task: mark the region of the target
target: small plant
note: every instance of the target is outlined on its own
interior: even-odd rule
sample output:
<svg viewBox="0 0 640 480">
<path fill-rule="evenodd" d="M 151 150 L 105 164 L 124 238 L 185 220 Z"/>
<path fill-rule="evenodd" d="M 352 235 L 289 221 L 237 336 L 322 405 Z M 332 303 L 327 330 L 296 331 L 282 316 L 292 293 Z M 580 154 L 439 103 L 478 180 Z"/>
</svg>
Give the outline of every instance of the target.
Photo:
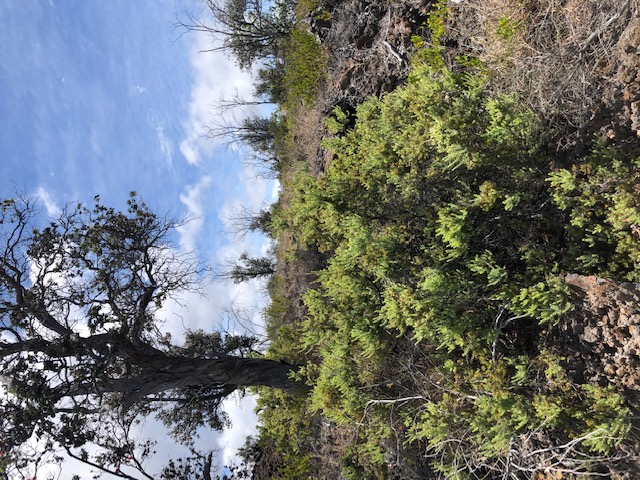
<svg viewBox="0 0 640 480">
<path fill-rule="evenodd" d="M 499 19 L 497 29 L 496 27 L 495 35 L 499 38 L 505 41 L 510 41 L 521 28 L 521 20 L 513 20 L 504 16 Z"/>
<path fill-rule="evenodd" d="M 326 56 L 321 47 L 310 33 L 300 29 L 293 29 L 289 38 L 285 44 L 283 53 L 285 69 L 284 77 L 286 104 L 293 104 L 300 99 L 312 104 L 318 87 L 324 75 L 324 69 L 326 61 Z"/>
<path fill-rule="evenodd" d="M 343 110 L 339 106 L 335 106 L 333 110 L 333 116 L 327 117 L 325 124 L 328 130 L 335 135 L 339 134 L 344 133 L 350 120 L 349 114 Z"/>
</svg>

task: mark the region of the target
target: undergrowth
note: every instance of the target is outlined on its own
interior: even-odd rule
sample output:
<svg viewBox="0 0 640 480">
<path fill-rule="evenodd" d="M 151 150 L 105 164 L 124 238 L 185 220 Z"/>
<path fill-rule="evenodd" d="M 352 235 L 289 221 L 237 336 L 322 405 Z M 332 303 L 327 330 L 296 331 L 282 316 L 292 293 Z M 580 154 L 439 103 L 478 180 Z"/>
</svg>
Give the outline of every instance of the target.
<svg viewBox="0 0 640 480">
<path fill-rule="evenodd" d="M 519 94 L 490 89 L 492 70 L 476 59 L 462 57 L 447 66 L 439 42 L 446 13 L 443 2 L 427 23 L 434 35 L 414 42 L 419 48 L 407 84 L 381 98 L 371 98 L 351 112 L 336 108 L 326 122 L 331 135 L 323 145 L 332 152 L 332 162 L 324 175 L 314 175 L 300 162 L 291 167 L 284 184 L 287 199 L 274 212 L 274 234 L 290 242 L 289 256 L 301 251 L 316 251 L 324 259 L 303 297 L 306 319 L 284 323 L 287 299 L 278 285 L 267 315 L 274 327 L 270 355 L 276 358 L 292 358 L 304 364 L 297 375 L 310 386 L 311 395 L 294 405 L 284 398 L 264 400 L 262 436 L 282 444 L 288 470 L 279 470 L 278 479 L 313 474 L 321 461 L 311 450 L 298 451 L 296 445 L 309 444 L 313 429 L 306 421 L 320 416 L 335 425 L 356 425 L 356 432 L 342 452 L 343 478 L 385 478 L 402 465 L 419 476 L 428 471 L 439 478 L 501 478 L 502 474 L 531 475 L 540 468 L 588 475 L 615 461 L 617 448 L 628 437 L 631 426 L 629 407 L 621 393 L 608 386 L 576 382 L 567 371 L 567 359 L 547 340 L 574 307 L 563 279 L 571 271 L 640 282 L 638 179 L 640 160 L 604 142 L 596 142 L 588 154 L 569 165 L 557 158 L 543 123 Z M 319 77 L 304 67 L 318 51 L 312 39 L 299 32 L 292 37 L 298 48 L 289 58 L 288 97 L 310 101 Z M 502 16 L 494 33 L 501 42 L 514 42 L 523 27 L 518 18 Z"/>
</svg>

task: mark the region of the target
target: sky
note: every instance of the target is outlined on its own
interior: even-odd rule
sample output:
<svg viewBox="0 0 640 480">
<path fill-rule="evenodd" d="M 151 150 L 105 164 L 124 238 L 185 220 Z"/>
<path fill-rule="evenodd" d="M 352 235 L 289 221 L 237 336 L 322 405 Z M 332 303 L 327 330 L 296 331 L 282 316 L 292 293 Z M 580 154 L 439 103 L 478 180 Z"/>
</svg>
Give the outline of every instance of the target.
<svg viewBox="0 0 640 480">
<path fill-rule="evenodd" d="M 229 233 L 229 218 L 243 206 L 257 211 L 273 200 L 278 184 L 259 178 L 242 167 L 241 152 L 204 138 L 204 126 L 212 123 L 212 103 L 237 94 L 247 98 L 252 94 L 251 74 L 239 70 L 223 53 L 202 53 L 213 45 L 207 35 L 175 29 L 175 23 L 187 13 L 206 15 L 197 0 L 18 0 L 0 2 L 0 113 L 3 123 L 0 133 L 0 186 L 2 197 L 11 197 L 16 191 L 39 198 L 47 212 L 54 216 L 66 203 L 90 202 L 98 194 L 106 205 L 124 209 L 130 191 L 136 191 L 153 210 L 189 220 L 177 233 L 176 242 L 184 249 L 197 251 L 201 259 L 214 265 L 245 251 L 257 256 L 268 248 L 265 239 L 251 237 L 239 240 Z M 165 307 L 166 329 L 179 339 L 186 328 L 218 329 L 220 314 L 233 300 L 257 313 L 265 301 L 256 285 L 227 286 L 215 284 L 207 287 L 207 295 L 186 297 Z M 204 435 L 205 441 L 220 447 L 221 461 L 228 461 L 256 424 L 253 399 L 229 399 L 228 407 L 234 427 L 220 436 Z M 87 470 L 69 460 L 62 465 L 61 479 Z M 144 434 L 165 438 L 158 426 L 150 422 Z M 164 452 L 176 450 L 167 441 Z M 241 331 L 243 327 L 233 324 L 230 328 Z M 260 112 L 238 112 L 236 116 Z"/>
</svg>

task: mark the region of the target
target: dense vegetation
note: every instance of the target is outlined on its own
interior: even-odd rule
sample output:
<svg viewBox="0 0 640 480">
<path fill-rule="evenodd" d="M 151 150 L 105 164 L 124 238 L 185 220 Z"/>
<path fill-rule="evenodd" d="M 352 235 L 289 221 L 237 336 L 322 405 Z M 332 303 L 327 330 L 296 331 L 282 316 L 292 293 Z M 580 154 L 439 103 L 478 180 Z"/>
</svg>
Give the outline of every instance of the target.
<svg viewBox="0 0 640 480">
<path fill-rule="evenodd" d="M 366 417 L 358 448 L 365 450 L 368 462 L 385 464 L 379 440 L 396 435 L 389 424 L 386 399 L 403 399 L 393 413 L 406 429 L 405 442 L 424 440 L 437 454 L 437 467 L 451 475 L 466 464 L 489 470 L 515 447 L 521 434 L 537 431 L 555 441 L 582 438 L 575 451 L 606 454 L 629 432 L 627 413 L 619 394 L 601 386 L 572 384 L 561 365 L 561 359 L 543 339 L 571 307 L 562 278 L 567 272 L 580 271 L 637 281 L 637 242 L 631 229 L 638 215 L 632 194 L 637 159 L 624 158 L 602 145 L 572 168 L 561 168 L 545 151 L 544 138 L 533 115 L 519 107 L 516 97 L 484 95 L 482 69 L 465 60 L 457 72 L 433 64 L 432 51 L 423 50 L 406 87 L 357 107 L 355 126 L 327 143 L 335 154 L 328 172 L 316 180 L 300 170 L 292 183 L 293 195 L 284 217 L 299 243 L 327 253 L 327 266 L 318 272 L 317 283 L 303 296 L 310 313 L 300 328 L 303 348 L 312 358 L 305 371 L 314 389 L 308 405 L 340 424 Z M 421 359 L 403 367 L 395 363 L 408 347 Z M 336 129 L 346 114 L 336 110 Z"/>
<path fill-rule="evenodd" d="M 260 231 L 274 239 L 274 248 L 260 259 L 243 254 L 216 273 L 219 279 L 237 283 L 267 276 L 271 301 L 264 314 L 270 344 L 267 352 L 256 352 L 256 338 L 189 331 L 182 347 L 159 335 L 154 323 L 157 310 L 176 288 L 192 288 L 196 269 L 189 257 L 172 256 L 164 237 L 176 224 L 153 213 L 133 196 L 127 212 L 117 212 L 97 202 L 93 210 L 78 205 L 44 229 L 32 228 L 35 208 L 23 199 L 2 202 L 5 250 L 0 271 L 5 333 L 16 341 L 2 344 L 3 382 L 20 395 L 5 405 L 0 477 L 34 459 L 5 454 L 37 432 L 97 470 L 130 479 L 119 467 L 126 458 L 147 479 L 142 462 L 151 452 L 153 441 L 136 446 L 128 436 L 135 417 L 117 412 L 156 413 L 192 451 L 192 457 L 171 460 L 160 476 L 167 479 L 212 478 L 213 453 L 193 450 L 193 438 L 199 425 L 221 429 L 227 423 L 219 402 L 239 387 L 252 387 L 259 395 L 260 432 L 239 453 L 244 462 L 222 473 L 223 478 L 326 479 L 444 478 L 461 479 L 609 477 L 637 466 L 638 377 L 621 383 L 614 368 L 600 376 L 596 350 L 584 345 L 587 317 L 567 278 L 590 275 L 626 283 L 635 292 L 640 281 L 640 157 L 636 137 L 618 139 L 616 132 L 586 137 L 585 106 L 563 109 L 563 94 L 540 87 L 552 97 L 543 109 L 519 83 L 506 81 L 511 70 L 535 85 L 535 70 L 523 76 L 522 47 L 543 46 L 522 17 L 539 18 L 543 2 L 493 2 L 491 32 L 479 55 L 463 55 L 451 45 L 448 1 L 428 2 L 428 16 L 412 3 L 417 22 L 399 25 L 415 30 L 410 60 L 384 37 L 378 45 L 395 61 L 411 63 L 408 78 L 391 91 L 380 88 L 364 102 L 332 101 L 326 93 L 333 46 L 321 42 L 339 5 L 362 17 L 372 5 L 333 0 L 204 0 L 217 22 L 211 27 L 192 17 L 181 26 L 212 33 L 243 68 L 254 68 L 256 100 L 222 99 L 220 110 L 272 102 L 278 108 L 268 117 L 251 116 L 236 123 L 217 120 L 208 134 L 244 144 L 248 162 L 282 185 L 279 201 L 260 212 L 243 211 L 237 221 L 238 233 Z M 625 10 L 629 2 L 585 38 L 579 54 L 584 53 Z M 91 336 L 79 337 L 69 316 L 76 308 L 86 312 Z M 640 321 L 624 325 L 622 343 L 640 331 Z M 627 307 L 637 313 L 640 293 L 626 295 Z M 29 263 L 43 261 L 38 278 L 29 280 Z M 105 450 L 92 460 L 84 446 L 91 442 Z M 359 32 L 357 43 L 369 45 L 376 34 Z M 388 1 L 386 33 L 391 29 L 394 2 Z M 336 84 L 352 88 L 353 76 L 343 76 Z M 615 311 L 599 311 L 615 324 Z M 550 25 L 559 31 L 567 26 L 553 20 Z"/>
<path fill-rule="evenodd" d="M 577 381 L 570 373 L 571 363 L 555 341 L 560 323 L 574 308 L 564 277 L 569 273 L 591 274 L 628 281 L 639 281 L 637 174 L 640 158 L 597 137 L 583 154 L 559 155 L 542 119 L 514 93 L 495 93 L 490 72 L 480 60 L 464 57 L 446 62 L 439 44 L 447 11 L 442 2 L 434 8 L 423 36 L 414 38 L 417 51 L 407 84 L 381 98 L 373 97 L 353 110 L 336 107 L 325 120 L 329 133 L 323 146 L 332 153 L 328 170 L 319 176 L 289 150 L 280 177 L 284 187 L 280 202 L 273 206 L 267 231 L 281 244 L 278 262 L 291 264 L 313 255 L 316 260 L 311 282 L 303 295 L 305 318 L 294 318 L 282 271 L 271 280 L 272 304 L 265 314 L 273 340 L 268 355 L 305 363 L 299 375 L 312 389 L 305 399 L 264 392 L 261 397 L 262 430 L 250 460 L 262 465 L 269 450 L 271 478 L 323 477 L 321 465 L 331 463 L 325 452 L 339 456 L 343 478 L 387 478 L 393 475 L 454 478 L 498 478 L 506 472 L 524 479 L 545 468 L 562 472 L 602 474 L 619 459 L 619 448 L 631 433 L 630 408 L 622 394 L 610 386 Z M 315 84 L 321 64 L 299 63 L 304 57 L 287 53 L 283 78 L 292 78 L 291 68 L 306 71 L 306 91 Z M 289 120 L 289 132 L 295 131 L 295 98 L 300 99 L 300 81 L 285 86 L 280 114 Z M 340 447 L 319 449 L 317 444 L 332 441 L 326 425 L 343 438 Z M 309 44 L 293 35 L 288 46 L 304 53 Z M 515 33 L 510 30 L 499 37 L 507 40 Z"/>
</svg>

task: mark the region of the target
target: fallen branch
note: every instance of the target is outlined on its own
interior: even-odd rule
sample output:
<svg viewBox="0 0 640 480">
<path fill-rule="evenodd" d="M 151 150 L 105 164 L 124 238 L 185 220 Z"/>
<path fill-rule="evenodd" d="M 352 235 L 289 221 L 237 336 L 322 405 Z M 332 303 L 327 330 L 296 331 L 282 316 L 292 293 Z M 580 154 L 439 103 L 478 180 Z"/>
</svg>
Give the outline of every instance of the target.
<svg viewBox="0 0 640 480">
<path fill-rule="evenodd" d="M 401 54 L 397 51 L 397 49 L 390 44 L 385 40 L 381 41 L 387 48 L 392 55 L 400 62 L 404 62 L 405 60 Z"/>
</svg>

